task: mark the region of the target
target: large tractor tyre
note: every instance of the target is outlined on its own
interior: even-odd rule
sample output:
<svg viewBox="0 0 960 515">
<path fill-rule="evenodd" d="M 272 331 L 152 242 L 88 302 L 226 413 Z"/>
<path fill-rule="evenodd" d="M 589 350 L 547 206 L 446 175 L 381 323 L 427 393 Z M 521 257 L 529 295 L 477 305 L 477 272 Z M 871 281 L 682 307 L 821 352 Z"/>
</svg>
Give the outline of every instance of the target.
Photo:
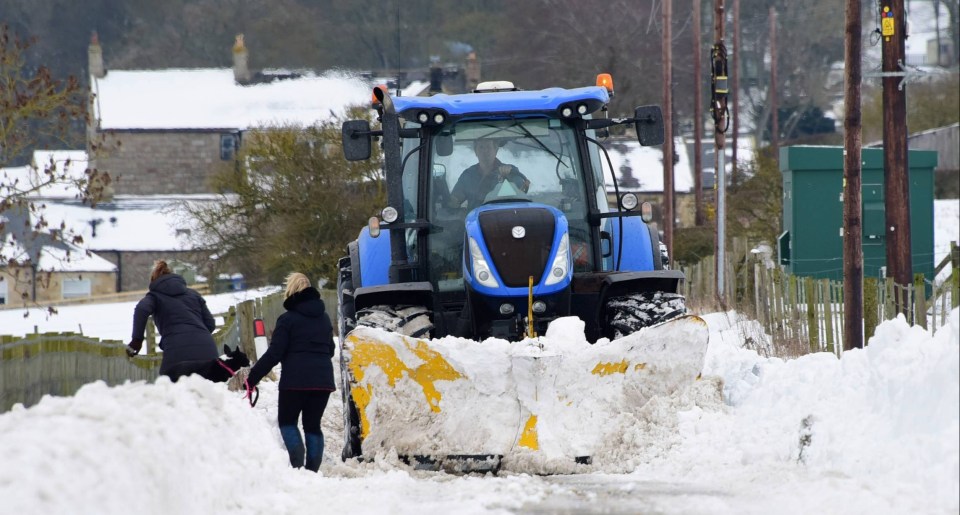
<svg viewBox="0 0 960 515">
<path fill-rule="evenodd" d="M 361 447 L 359 414 L 350 392 L 349 374 L 342 353 L 340 353 L 341 391 L 343 406 L 344 428 L 344 447 L 340 458 L 345 461 L 351 458 L 360 457 L 362 453 Z M 340 260 L 340 270 L 337 287 L 338 297 L 338 326 L 341 352 L 343 343 L 342 339 L 356 326 L 356 317 L 353 290 L 352 271 L 348 257 Z"/>
<path fill-rule="evenodd" d="M 357 314 L 357 325 L 379 328 L 389 331 L 416 338 L 429 338 L 434 326 L 430 319 L 430 313 L 424 306 L 395 306 L 380 305 L 362 309 Z"/>
<path fill-rule="evenodd" d="M 611 298 L 605 306 L 606 336 L 611 339 L 616 339 L 636 332 L 643 328 L 659 324 L 680 316 L 686 314 L 685 300 L 682 295 L 674 293 L 652 292 L 625 295 Z"/>
</svg>

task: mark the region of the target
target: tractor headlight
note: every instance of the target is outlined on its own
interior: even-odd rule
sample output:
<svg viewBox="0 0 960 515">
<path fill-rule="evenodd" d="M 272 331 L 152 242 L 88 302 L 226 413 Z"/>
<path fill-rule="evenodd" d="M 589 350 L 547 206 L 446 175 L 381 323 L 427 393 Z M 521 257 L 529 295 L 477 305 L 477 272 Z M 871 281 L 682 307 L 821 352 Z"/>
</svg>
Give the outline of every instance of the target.
<svg viewBox="0 0 960 515">
<path fill-rule="evenodd" d="M 561 111 L 561 115 L 566 118 L 569 118 L 573 116 L 573 109 L 568 106 L 564 106 Z"/>
<path fill-rule="evenodd" d="M 582 103 L 577 106 L 577 111 L 581 116 L 586 114 L 588 109 L 586 105 L 587 104 Z"/>
<path fill-rule="evenodd" d="M 430 119 L 429 114 L 425 111 L 420 111 L 417 116 L 417 121 L 422 124 L 426 124 Z"/>
<path fill-rule="evenodd" d="M 481 251 L 479 246 L 474 238 L 469 237 L 469 247 L 471 262 L 471 266 L 474 277 L 481 285 L 492 288 L 498 288 L 500 285 L 494 277 L 490 268 Z"/>
<path fill-rule="evenodd" d="M 381 215 L 382 219 L 387 223 L 393 223 L 398 219 L 399 215 L 397 209 L 391 206 L 387 206 L 381 210 Z"/>
<path fill-rule="evenodd" d="M 532 303 L 532 311 L 538 314 L 542 314 L 546 311 L 547 307 L 545 302 L 539 300 Z"/>
<path fill-rule="evenodd" d="M 433 122 L 438 125 L 442 125 L 445 120 L 443 113 L 438 112 L 433 115 Z"/>
<path fill-rule="evenodd" d="M 561 238 L 556 255 L 550 267 L 550 271 L 545 281 L 545 285 L 550 285 L 558 283 L 564 279 L 568 275 L 570 259 L 569 258 L 569 242 L 568 235 L 564 234 Z"/>
</svg>

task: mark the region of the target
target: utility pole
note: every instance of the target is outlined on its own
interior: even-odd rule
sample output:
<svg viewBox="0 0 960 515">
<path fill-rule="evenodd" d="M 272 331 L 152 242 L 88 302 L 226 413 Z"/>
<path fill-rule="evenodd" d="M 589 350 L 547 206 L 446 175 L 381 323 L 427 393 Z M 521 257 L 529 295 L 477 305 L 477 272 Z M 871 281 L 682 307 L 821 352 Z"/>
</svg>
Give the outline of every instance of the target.
<svg viewBox="0 0 960 515">
<path fill-rule="evenodd" d="M 740 35 L 741 30 L 740 25 L 740 0 L 733 0 L 733 59 L 734 63 L 731 72 L 731 87 L 733 108 L 730 112 L 730 117 L 732 121 L 732 173 L 731 182 L 735 186 L 739 183 L 738 158 L 739 112 L 739 98 L 740 55 L 742 55 Z"/>
<path fill-rule="evenodd" d="M 771 60 L 771 75 L 770 94 L 771 116 L 771 144 L 774 162 L 779 166 L 779 127 L 778 104 L 777 48 L 776 35 L 777 37 L 776 22 L 777 16 L 775 6 L 769 7 L 769 32 Z"/>
<path fill-rule="evenodd" d="M 694 80 L 694 169 L 695 207 L 695 225 L 699 227 L 704 225 L 702 179 L 702 141 L 703 123 L 701 101 L 702 103 L 701 40 L 701 0 L 693 0 L 693 58 Z"/>
<path fill-rule="evenodd" d="M 663 29 L 662 57 L 663 77 L 663 102 L 665 138 L 662 148 L 663 152 L 664 226 L 664 240 L 671 263 L 673 259 L 673 231 L 675 218 L 673 204 L 674 189 L 673 178 L 673 155 L 672 96 L 672 54 L 671 47 L 672 33 L 671 29 L 672 13 L 672 0 L 663 0 L 662 7 Z"/>
<path fill-rule="evenodd" d="M 844 338 L 843 349 L 863 348 L 863 266 L 862 243 L 862 154 L 861 99 L 862 66 L 861 62 L 862 46 L 861 0 L 846 0 L 845 42 L 844 155 L 843 220 L 843 285 L 844 315 L 843 330 Z"/>
<path fill-rule="evenodd" d="M 911 241 L 909 207 L 910 202 L 908 169 L 905 78 L 885 75 L 882 79 L 884 166 L 886 241 L 886 259 L 887 275 L 892 276 L 896 284 L 906 287 L 912 283 Z M 903 0 L 881 0 L 879 4 L 881 24 L 882 73 L 903 73 L 905 63 L 905 21 Z M 909 309 L 905 287 L 895 299 L 896 311 L 906 314 Z"/>
<path fill-rule="evenodd" d="M 717 228 L 715 244 L 716 250 L 716 295 L 722 307 L 725 303 L 725 197 L 726 181 L 724 137 L 728 121 L 727 100 L 728 86 L 726 49 L 723 41 L 725 17 L 723 0 L 715 0 L 715 12 L 714 21 L 715 41 L 711 54 L 712 82 L 711 112 L 714 122 L 716 181 Z"/>
</svg>

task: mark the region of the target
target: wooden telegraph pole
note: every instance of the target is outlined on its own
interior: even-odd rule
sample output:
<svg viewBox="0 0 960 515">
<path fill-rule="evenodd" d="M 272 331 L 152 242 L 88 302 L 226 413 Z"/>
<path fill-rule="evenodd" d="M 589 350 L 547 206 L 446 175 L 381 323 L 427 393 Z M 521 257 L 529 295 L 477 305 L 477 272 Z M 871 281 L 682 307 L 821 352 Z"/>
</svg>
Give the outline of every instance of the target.
<svg viewBox="0 0 960 515">
<path fill-rule="evenodd" d="M 663 32 L 662 55 L 663 79 L 663 105 L 664 119 L 663 170 L 664 206 L 663 204 L 664 240 L 671 263 L 673 259 L 673 233 L 675 216 L 673 205 L 674 186 L 673 181 L 673 156 L 672 91 L 671 85 L 672 79 L 672 58 L 671 45 L 672 33 L 671 29 L 672 9 L 672 0 L 664 0 L 662 4 Z"/>
<path fill-rule="evenodd" d="M 905 287 L 912 284 L 912 275 L 907 142 L 905 77 L 899 74 L 905 73 L 905 21 L 903 0 L 881 0 L 879 5 L 881 24 L 883 127 L 886 240 L 886 257 L 887 275 L 892 276 L 896 284 Z M 905 315 L 909 308 L 905 288 L 895 298 L 896 309 Z"/>
<path fill-rule="evenodd" d="M 717 218 L 716 247 L 716 292 L 718 300 L 723 307 L 725 300 L 725 198 L 726 180 L 724 138 L 728 120 L 727 101 L 728 86 L 726 49 L 723 41 L 725 16 L 723 0 L 715 0 L 715 15 L 714 19 L 715 41 L 711 54 L 712 82 L 711 112 L 714 122 L 715 149 L 717 186 L 716 194 Z"/>
<path fill-rule="evenodd" d="M 846 0 L 845 41 L 844 156 L 843 215 L 843 277 L 844 315 L 843 330 L 844 338 L 843 349 L 863 348 L 863 267 L 862 244 L 862 173 L 861 150 L 862 146 L 861 107 L 861 95 L 862 67 L 861 63 L 862 43 L 861 0 Z"/>
<path fill-rule="evenodd" d="M 735 186 L 739 183 L 738 160 L 739 106 L 739 64 L 741 55 L 740 26 L 740 0 L 733 0 L 733 11 L 732 15 L 733 19 L 733 64 L 730 75 L 731 81 L 731 89 L 733 109 L 729 112 L 732 123 L 732 136 L 731 182 Z"/>
<path fill-rule="evenodd" d="M 694 169 L 695 207 L 695 225 L 699 227 L 703 225 L 705 221 L 703 210 L 702 173 L 702 141 L 703 123 L 701 101 L 702 103 L 701 46 L 701 0 L 693 0 L 693 58 L 694 80 Z"/>
<path fill-rule="evenodd" d="M 776 28 L 777 14 L 774 6 L 770 6 L 769 11 L 769 30 L 771 67 L 770 88 L 771 120 L 771 144 L 774 162 L 779 166 L 779 127 L 778 104 L 778 82 L 777 37 L 777 32 Z"/>
</svg>

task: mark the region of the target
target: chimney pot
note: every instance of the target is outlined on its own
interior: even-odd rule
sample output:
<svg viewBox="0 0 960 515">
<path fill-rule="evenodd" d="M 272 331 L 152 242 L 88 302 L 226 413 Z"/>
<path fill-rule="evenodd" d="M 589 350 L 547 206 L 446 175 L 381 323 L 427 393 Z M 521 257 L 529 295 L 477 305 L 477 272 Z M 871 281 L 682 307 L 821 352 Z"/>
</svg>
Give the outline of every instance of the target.
<svg viewBox="0 0 960 515">
<path fill-rule="evenodd" d="M 247 82 L 251 79 L 248 63 L 248 52 L 245 46 L 244 41 L 243 34 L 238 34 L 235 39 L 235 43 L 232 49 L 233 53 L 233 69 L 235 81 L 242 84 Z"/>
<path fill-rule="evenodd" d="M 91 35 L 90 44 L 88 48 L 88 70 L 91 76 L 95 78 L 104 78 L 106 71 L 104 65 L 102 51 L 97 32 L 93 31 Z"/>
</svg>

